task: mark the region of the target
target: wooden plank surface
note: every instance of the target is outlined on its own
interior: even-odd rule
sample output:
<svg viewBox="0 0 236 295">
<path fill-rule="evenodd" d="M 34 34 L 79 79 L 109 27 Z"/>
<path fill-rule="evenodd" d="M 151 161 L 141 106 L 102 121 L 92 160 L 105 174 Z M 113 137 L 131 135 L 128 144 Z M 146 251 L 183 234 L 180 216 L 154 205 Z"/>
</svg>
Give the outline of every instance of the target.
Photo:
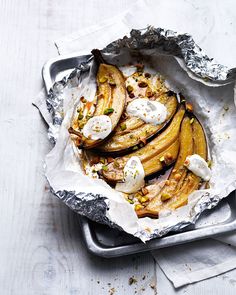
<svg viewBox="0 0 236 295">
<path fill-rule="evenodd" d="M 0 0 L 0 78 L 1 82 L 0 95 L 0 164 L 0 193 L 1 197 L 0 218 L 0 293 L 4 295 L 13 294 L 21 295 L 42 294 L 56 295 L 65 294 L 158 294 L 209 294 L 212 290 L 216 294 L 235 294 L 236 280 L 234 279 L 236 271 L 180 289 L 176 291 L 156 264 L 150 254 L 146 254 L 107 260 L 89 255 L 82 242 L 77 216 L 49 193 L 43 173 L 42 167 L 44 158 L 50 147 L 46 135 L 46 128 L 37 111 L 30 103 L 42 86 L 41 69 L 44 62 L 57 54 L 53 41 L 61 36 L 95 23 L 120 12 L 136 1 L 74 0 L 67 1 L 35 0 Z M 236 65 L 236 58 L 231 48 L 235 48 L 236 14 L 235 1 L 180 1 L 175 1 L 146 1 L 151 8 L 156 2 L 151 19 L 158 25 L 192 33 L 210 55 L 214 55 L 222 62 Z M 133 275 L 138 282 L 129 286 L 128 280 Z M 157 291 L 150 287 L 151 282 L 157 284 Z"/>
</svg>

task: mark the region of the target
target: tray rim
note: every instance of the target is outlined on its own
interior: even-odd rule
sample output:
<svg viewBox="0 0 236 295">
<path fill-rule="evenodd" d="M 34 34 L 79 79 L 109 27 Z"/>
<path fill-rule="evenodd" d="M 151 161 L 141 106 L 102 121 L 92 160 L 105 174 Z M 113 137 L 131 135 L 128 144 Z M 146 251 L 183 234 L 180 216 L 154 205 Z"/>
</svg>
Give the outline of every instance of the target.
<svg viewBox="0 0 236 295">
<path fill-rule="evenodd" d="M 148 241 L 145 243 L 137 241 L 136 243 L 124 245 L 115 246 L 111 247 L 102 245 L 93 234 L 91 228 L 92 226 L 89 221 L 87 217 L 83 216 L 79 216 L 80 224 L 82 231 L 83 237 L 88 250 L 91 253 L 104 258 L 111 258 L 129 255 L 144 252 L 150 251 L 173 246 L 187 243 L 213 237 L 222 234 L 230 232 L 236 230 L 236 219 L 233 220 L 227 223 L 222 223 L 214 225 L 209 225 L 205 227 L 191 229 L 187 231 L 184 230 L 180 232 L 174 232 L 169 236 L 165 236 Z M 231 198 L 236 198 L 236 190 L 227 197 L 231 196 Z"/>
<path fill-rule="evenodd" d="M 176 245 L 182 244 L 207 238 L 217 236 L 215 235 L 226 233 L 231 231 L 236 230 L 236 219 L 228 223 L 223 223 L 221 224 L 208 226 L 204 228 L 194 229 L 186 231 L 181 232 L 177 232 L 169 236 L 166 236 L 154 239 L 145 243 L 141 242 L 141 241 L 133 244 L 129 244 L 121 246 L 116 246 L 112 247 L 104 246 L 95 238 L 94 238 L 91 230 L 91 226 L 87 218 L 83 216 L 79 216 L 79 219 L 84 240 L 86 246 L 89 252 L 98 256 L 105 258 L 110 258 L 128 255 L 155 250 Z M 72 59 L 88 57 L 92 55 L 80 51 L 65 55 L 61 55 L 57 57 L 49 59 L 44 65 L 42 69 L 42 76 L 47 93 L 48 93 L 54 82 L 51 76 L 51 71 L 52 67 L 59 62 Z M 229 195 L 233 194 L 236 198 L 236 190 Z"/>
<path fill-rule="evenodd" d="M 87 57 L 91 56 L 91 54 L 86 53 L 82 51 L 78 51 L 71 54 L 62 55 L 56 56 L 58 57 L 51 58 L 45 62 L 42 68 L 42 70 L 41 72 L 44 83 L 47 93 L 48 93 L 54 82 L 50 74 L 51 72 L 51 68 L 56 64 L 61 61 L 68 60 L 76 58 Z"/>
</svg>

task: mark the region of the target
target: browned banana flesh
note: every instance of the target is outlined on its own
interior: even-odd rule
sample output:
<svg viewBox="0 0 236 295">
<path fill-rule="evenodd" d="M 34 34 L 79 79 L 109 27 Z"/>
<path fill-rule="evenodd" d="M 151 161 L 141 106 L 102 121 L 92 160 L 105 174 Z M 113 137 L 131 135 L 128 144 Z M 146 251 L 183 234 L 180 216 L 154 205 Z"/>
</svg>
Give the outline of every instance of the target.
<svg viewBox="0 0 236 295">
<path fill-rule="evenodd" d="M 173 210 L 177 208 L 187 204 L 188 200 L 188 197 L 191 193 L 199 188 L 201 182 L 201 178 L 197 176 L 189 170 L 188 173 L 181 188 L 177 194 L 166 204 L 167 208 Z M 200 156 L 205 160 L 207 160 L 207 145 L 205 135 L 202 127 L 198 120 L 195 118 L 192 124 L 193 131 L 194 153 L 194 154 L 198 154 Z"/>
<path fill-rule="evenodd" d="M 84 104 L 78 112 L 78 116 L 69 131 L 71 133 L 78 136 L 77 143 L 78 146 L 85 149 L 89 149 L 101 144 L 105 138 L 93 139 L 90 136 L 86 137 L 83 134 L 83 128 L 88 121 L 92 118 L 98 116 L 104 115 L 109 116 L 111 123 L 111 133 L 117 125 L 123 112 L 125 106 L 126 100 L 126 95 L 125 80 L 123 75 L 119 69 L 115 65 L 106 64 L 98 50 L 93 50 L 92 52 L 94 55 L 96 60 L 99 64 L 96 81 L 97 81 L 97 93 L 94 101 L 88 102 L 83 96 L 82 100 L 82 104 L 84 100 Z"/>
<path fill-rule="evenodd" d="M 111 182 L 115 182 L 123 180 L 123 170 L 126 163 L 132 156 L 138 156 L 141 161 L 145 171 L 145 175 L 149 175 L 157 172 L 163 169 L 163 167 L 170 165 L 176 158 L 178 153 L 179 147 L 179 142 L 178 140 L 180 127 L 185 113 L 185 109 L 182 104 L 179 108 L 172 121 L 165 131 L 158 136 L 147 144 L 147 145 L 140 149 L 125 156 L 117 158 L 111 163 L 107 166 L 105 171 L 103 171 L 103 177 L 107 180 Z"/>
<path fill-rule="evenodd" d="M 182 175 L 173 169 L 173 172 L 168 179 L 167 183 L 159 194 L 151 200 L 151 202 L 144 209 L 137 211 L 138 216 L 141 217 L 149 216 L 150 217 L 158 217 L 159 212 L 164 209 L 168 209 L 173 210 L 177 208 L 187 204 L 188 200 L 188 197 L 193 191 L 198 189 L 201 181 L 200 177 L 196 176 L 195 174 L 183 167 L 186 171 Z M 192 137 L 193 139 L 191 145 L 193 149 L 192 153 L 187 152 L 191 154 L 195 153 L 199 155 L 206 160 L 207 156 L 207 146 L 204 132 L 200 124 L 197 119 L 192 119 L 188 122 L 192 122 Z M 183 163 L 186 158 L 186 154 L 182 157 L 183 161 L 178 161 L 177 159 L 176 165 L 180 169 Z M 173 180 L 176 175 L 178 180 L 177 183 Z M 181 143 L 180 152 L 181 154 L 182 144 L 182 139 L 180 139 Z M 181 163 L 181 166 L 178 165 L 178 162 Z M 182 127 L 181 130 L 182 133 Z"/>
<path fill-rule="evenodd" d="M 162 100 L 167 109 L 167 115 L 166 120 L 162 124 L 156 125 L 148 124 L 136 117 L 129 117 L 126 119 L 121 121 L 117 127 L 113 136 L 106 141 L 101 145 L 99 146 L 99 150 L 106 152 L 119 152 L 127 150 L 139 144 L 145 144 L 148 139 L 157 133 L 161 131 L 172 118 L 176 112 L 178 104 L 177 98 L 173 92 L 168 92 L 161 95 L 156 101 Z"/>
</svg>

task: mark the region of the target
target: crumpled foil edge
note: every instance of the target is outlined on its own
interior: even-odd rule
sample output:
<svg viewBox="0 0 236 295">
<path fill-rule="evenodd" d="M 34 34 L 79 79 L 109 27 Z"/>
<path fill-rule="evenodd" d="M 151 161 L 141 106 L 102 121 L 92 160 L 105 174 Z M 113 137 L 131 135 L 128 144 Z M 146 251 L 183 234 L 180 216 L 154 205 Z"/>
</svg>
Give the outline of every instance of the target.
<svg viewBox="0 0 236 295">
<path fill-rule="evenodd" d="M 196 44 L 191 36 L 187 34 L 180 35 L 173 31 L 149 26 L 145 29 L 141 30 L 132 30 L 129 37 L 126 36 L 111 43 L 103 49 L 103 53 L 116 53 L 125 48 L 132 50 L 142 50 L 149 49 L 157 51 L 162 54 L 172 55 L 180 59 L 184 62 L 186 69 L 196 76 L 196 80 L 200 79 L 202 83 L 207 82 L 213 82 L 220 85 L 228 84 L 234 81 L 236 77 L 236 69 L 230 69 L 223 65 L 217 63 L 211 58 L 204 54 L 201 48 Z M 107 198 L 103 196 L 79 192 L 69 191 L 54 191 L 51 186 L 52 193 L 56 196 L 74 211 L 89 218 L 97 222 L 109 225 L 110 227 L 123 229 L 108 219 L 106 215 L 108 208 Z M 89 71 L 90 67 L 91 58 L 86 62 L 82 63 L 75 69 L 71 73 L 68 77 L 64 77 L 61 81 L 54 83 L 53 87 L 50 89 L 46 103 L 54 123 L 49 126 L 48 135 L 51 142 L 56 143 L 59 129 L 64 117 L 63 106 L 63 91 L 68 87 L 72 87 L 78 84 L 83 78 L 83 74 Z M 135 236 L 143 240 L 148 240 L 165 235 L 171 231 L 178 231 L 191 224 L 195 223 L 203 211 L 214 207 L 220 202 L 220 196 L 214 196 L 210 198 L 207 191 L 198 203 L 194 207 L 194 211 L 189 219 L 183 222 L 178 223 L 174 226 L 168 227 L 160 231 L 155 231 L 151 235 L 144 231 L 137 232 Z"/>
</svg>

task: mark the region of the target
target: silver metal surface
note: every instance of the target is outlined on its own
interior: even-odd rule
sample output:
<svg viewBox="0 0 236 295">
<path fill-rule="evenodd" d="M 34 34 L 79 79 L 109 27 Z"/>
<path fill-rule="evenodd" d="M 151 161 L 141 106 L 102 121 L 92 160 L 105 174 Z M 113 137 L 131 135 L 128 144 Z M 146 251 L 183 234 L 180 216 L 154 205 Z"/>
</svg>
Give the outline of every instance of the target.
<svg viewBox="0 0 236 295">
<path fill-rule="evenodd" d="M 211 237 L 224 233 L 232 231 L 236 229 L 236 195 L 234 191 L 228 198 L 220 202 L 218 206 L 213 209 L 204 212 L 195 225 L 190 226 L 185 228 L 183 232 L 169 234 L 166 236 L 149 241 L 145 244 L 138 239 L 132 236 L 120 231 L 101 224 L 98 224 L 88 220 L 86 217 L 80 217 L 80 222 L 85 243 L 89 251 L 94 254 L 102 257 L 109 258 L 139 253 L 186 243 Z"/>
<path fill-rule="evenodd" d="M 213 236 L 235 230 L 236 228 L 236 206 L 235 191 L 228 198 L 220 202 L 220 204 L 215 208 L 204 212 L 196 223 L 197 224 L 185 227 L 183 231 L 171 233 L 164 237 L 155 239 L 150 241 L 145 244 L 138 239 L 132 236 L 120 231 L 101 224 L 95 223 L 84 217 L 80 217 L 82 230 L 86 245 L 89 251 L 97 255 L 109 258 L 110 257 L 114 257 L 152 250 L 189 242 Z M 55 82 L 59 81 L 65 76 L 70 74 L 72 70 L 88 59 L 90 55 L 77 56 L 73 55 L 62 56 L 49 60 L 44 66 L 42 72 L 43 78 L 47 92 L 49 91 Z"/>
</svg>

